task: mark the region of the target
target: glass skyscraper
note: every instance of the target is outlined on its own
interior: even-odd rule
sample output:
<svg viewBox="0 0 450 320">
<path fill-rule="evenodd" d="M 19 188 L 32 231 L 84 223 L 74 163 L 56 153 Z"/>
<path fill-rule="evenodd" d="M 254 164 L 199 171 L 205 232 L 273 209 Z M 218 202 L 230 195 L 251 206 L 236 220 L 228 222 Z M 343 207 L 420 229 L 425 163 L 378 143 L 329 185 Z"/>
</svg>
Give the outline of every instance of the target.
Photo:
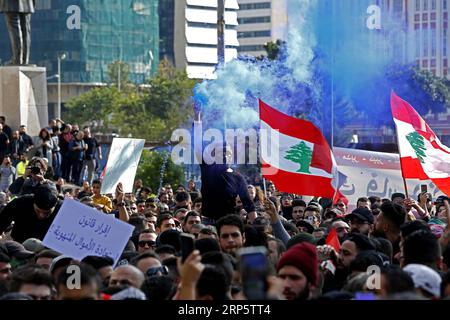
<svg viewBox="0 0 450 320">
<path fill-rule="evenodd" d="M 121 61 L 130 64 L 130 80 L 135 83 L 141 84 L 157 71 L 159 60 L 159 31 L 158 0 L 42 0 L 37 2 L 37 8 L 36 13 L 32 15 L 32 36 L 31 63 L 46 67 L 48 76 L 57 74 L 57 56 L 65 52 L 66 58 L 62 63 L 62 83 L 88 83 L 109 82 L 108 65 L 115 61 Z M 5 23 L 0 21 L 0 43 L 8 44 L 0 46 L 0 58 L 4 64 L 10 57 L 9 41 Z"/>
</svg>

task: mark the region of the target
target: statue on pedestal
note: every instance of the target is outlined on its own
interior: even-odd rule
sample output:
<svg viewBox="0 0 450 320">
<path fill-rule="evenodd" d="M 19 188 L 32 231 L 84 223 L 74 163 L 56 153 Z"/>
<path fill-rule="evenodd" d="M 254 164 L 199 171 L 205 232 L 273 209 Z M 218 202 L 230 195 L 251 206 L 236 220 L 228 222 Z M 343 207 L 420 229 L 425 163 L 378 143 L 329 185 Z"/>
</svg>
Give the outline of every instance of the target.
<svg viewBox="0 0 450 320">
<path fill-rule="evenodd" d="M 31 40 L 31 14 L 35 12 L 35 0 L 0 0 L 0 12 L 4 12 L 11 42 L 12 54 L 10 65 L 28 65 L 29 63 Z"/>
</svg>

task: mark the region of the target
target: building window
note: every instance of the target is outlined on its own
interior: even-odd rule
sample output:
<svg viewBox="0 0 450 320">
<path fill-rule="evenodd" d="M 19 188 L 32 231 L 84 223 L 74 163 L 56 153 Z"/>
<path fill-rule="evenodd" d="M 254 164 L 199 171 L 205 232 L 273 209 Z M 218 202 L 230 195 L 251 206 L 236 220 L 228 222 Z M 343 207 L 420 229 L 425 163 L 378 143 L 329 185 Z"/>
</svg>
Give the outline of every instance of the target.
<svg viewBox="0 0 450 320">
<path fill-rule="evenodd" d="M 271 21 L 271 17 L 269 16 L 265 16 L 263 17 L 254 17 L 238 18 L 238 23 L 241 24 L 245 24 L 262 23 L 270 23 Z"/>
<path fill-rule="evenodd" d="M 428 60 L 423 60 L 422 63 L 422 67 L 424 68 L 428 68 Z"/>
<path fill-rule="evenodd" d="M 443 0 L 443 9 L 446 10 L 447 10 L 447 0 Z"/>
<path fill-rule="evenodd" d="M 415 54 L 416 58 L 420 58 L 420 30 L 416 30 L 415 35 Z"/>
<path fill-rule="evenodd" d="M 415 21 L 418 22 L 420 21 L 420 14 L 415 14 Z"/>
<path fill-rule="evenodd" d="M 436 13 L 431 13 L 430 16 L 430 20 L 436 20 Z"/>
<path fill-rule="evenodd" d="M 423 0 L 423 9 L 424 11 L 428 10 L 428 0 Z"/>
<path fill-rule="evenodd" d="M 431 56 L 434 57 L 436 56 L 436 32 L 435 28 L 434 31 L 432 28 L 431 33 Z"/>
<path fill-rule="evenodd" d="M 435 68 L 436 66 L 436 61 L 437 60 L 433 59 L 431 61 L 431 68 Z"/>
<path fill-rule="evenodd" d="M 420 11 L 420 1 L 422 0 L 415 0 L 415 11 Z"/>
<path fill-rule="evenodd" d="M 431 10 L 436 10 L 436 0 L 431 0 Z"/>
<path fill-rule="evenodd" d="M 423 29 L 422 32 L 423 49 L 423 53 L 422 56 L 427 57 L 428 55 L 428 29 Z"/>
<path fill-rule="evenodd" d="M 241 4 L 239 5 L 239 9 L 242 10 L 249 10 L 266 9 L 270 9 L 271 7 L 271 2 L 257 2 L 259 3 L 255 3 Z"/>
<path fill-rule="evenodd" d="M 425 22 L 426 21 L 428 20 L 428 14 L 427 13 L 423 13 L 422 18 Z"/>
<path fill-rule="evenodd" d="M 443 65 L 446 69 L 448 66 L 448 61 L 449 60 L 445 59 L 443 61 Z"/>
<path fill-rule="evenodd" d="M 443 31 L 443 56 L 446 57 L 447 55 L 447 31 L 445 28 Z M 448 63 L 447 62 L 446 58 L 444 61 L 444 64 Z"/>
<path fill-rule="evenodd" d="M 246 45 L 242 46 L 239 46 L 238 49 L 239 52 L 259 51 L 263 51 L 265 50 L 264 45 Z"/>
<path fill-rule="evenodd" d="M 256 31 L 242 32 L 238 32 L 238 38 L 248 38 L 265 37 L 270 37 L 271 35 L 271 31 L 269 30 L 263 30 L 261 31 Z"/>
</svg>

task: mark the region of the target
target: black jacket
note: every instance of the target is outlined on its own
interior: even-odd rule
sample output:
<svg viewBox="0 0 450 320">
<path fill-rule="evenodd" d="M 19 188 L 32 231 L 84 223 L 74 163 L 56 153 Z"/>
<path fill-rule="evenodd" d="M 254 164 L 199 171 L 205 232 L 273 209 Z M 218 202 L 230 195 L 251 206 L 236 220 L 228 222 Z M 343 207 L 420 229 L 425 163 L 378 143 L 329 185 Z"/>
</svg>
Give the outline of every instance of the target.
<svg viewBox="0 0 450 320">
<path fill-rule="evenodd" d="M 214 219 L 218 219 L 223 216 L 235 212 L 235 200 L 238 194 L 243 204 L 243 208 L 248 212 L 251 212 L 255 210 L 253 202 L 248 195 L 247 184 L 243 176 L 236 172 L 228 172 L 226 165 L 214 164 L 202 164 L 201 167 L 202 186 L 201 190 L 202 198 L 202 215 Z"/>
<path fill-rule="evenodd" d="M 46 234 L 58 212 L 62 204 L 62 201 L 58 200 L 56 207 L 52 214 L 49 218 L 42 220 L 38 219 L 34 209 L 34 195 L 27 195 L 11 201 L 6 207 L 4 207 L 0 213 L 0 234 L 4 232 L 7 227 L 14 221 L 14 226 L 11 235 L 14 240 L 21 243 L 30 238 L 35 238 L 43 240 Z"/>
</svg>

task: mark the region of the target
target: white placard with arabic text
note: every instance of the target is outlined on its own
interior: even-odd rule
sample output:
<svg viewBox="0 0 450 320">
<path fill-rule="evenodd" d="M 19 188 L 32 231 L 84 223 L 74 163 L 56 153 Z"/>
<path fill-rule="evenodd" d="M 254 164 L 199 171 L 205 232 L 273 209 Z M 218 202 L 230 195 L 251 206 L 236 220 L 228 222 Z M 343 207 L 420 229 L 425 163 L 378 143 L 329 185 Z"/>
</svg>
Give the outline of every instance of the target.
<svg viewBox="0 0 450 320">
<path fill-rule="evenodd" d="M 107 256 L 112 258 L 115 265 L 120 257 L 135 227 L 117 219 L 112 215 L 108 215 L 71 199 L 66 199 L 60 209 L 48 231 L 43 241 L 45 246 L 77 260 L 80 260 L 87 256 Z"/>
<path fill-rule="evenodd" d="M 142 151 L 146 141 L 142 139 L 134 139 L 114 138 L 110 150 L 104 176 L 102 183 L 101 193 L 106 194 L 114 194 L 117 185 L 120 181 L 123 186 L 123 191 L 126 193 L 131 193 L 133 189 L 134 180 L 139 163 Z"/>
</svg>

